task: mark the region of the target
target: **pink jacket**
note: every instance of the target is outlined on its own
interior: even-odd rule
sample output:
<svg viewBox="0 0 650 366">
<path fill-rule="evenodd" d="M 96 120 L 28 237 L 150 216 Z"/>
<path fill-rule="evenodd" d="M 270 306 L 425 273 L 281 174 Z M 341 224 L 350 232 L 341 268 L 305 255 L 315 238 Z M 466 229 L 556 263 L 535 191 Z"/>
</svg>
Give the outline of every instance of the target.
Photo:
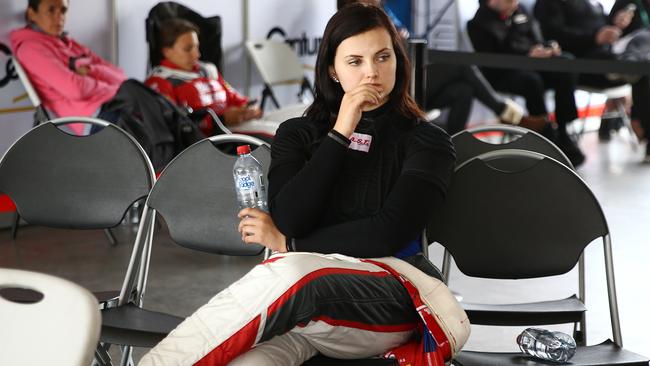
<svg viewBox="0 0 650 366">
<path fill-rule="evenodd" d="M 113 97 L 121 84 L 126 78 L 122 70 L 99 57 L 89 49 L 66 36 L 57 37 L 27 27 L 11 31 L 10 38 L 13 52 L 26 71 L 34 87 L 42 100 L 44 106 L 55 113 L 58 117 L 71 116 L 92 116 L 102 104 Z M 83 65 L 90 69 L 88 74 L 84 76 L 75 73 L 70 67 L 79 67 Z"/>
</svg>

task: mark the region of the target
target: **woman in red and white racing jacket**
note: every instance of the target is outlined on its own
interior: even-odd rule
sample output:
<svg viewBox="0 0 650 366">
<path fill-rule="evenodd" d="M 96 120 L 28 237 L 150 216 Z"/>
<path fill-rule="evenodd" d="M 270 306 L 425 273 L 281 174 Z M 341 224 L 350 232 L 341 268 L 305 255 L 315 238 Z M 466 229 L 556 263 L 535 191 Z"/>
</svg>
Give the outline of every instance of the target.
<svg viewBox="0 0 650 366">
<path fill-rule="evenodd" d="M 194 110 L 209 108 L 215 111 L 225 125 L 234 125 L 252 119 L 261 117 L 262 113 L 258 105 L 249 103 L 249 98 L 240 94 L 227 82 L 214 64 L 199 61 L 200 54 L 199 50 L 198 29 L 195 25 L 185 20 L 177 18 L 172 18 L 161 24 L 160 45 L 160 52 L 163 56 L 161 64 L 153 68 L 145 83 L 155 90 L 164 95 L 178 106 L 188 107 Z M 213 134 L 212 125 L 209 120 L 205 120 L 200 127 L 203 132 L 209 136 Z"/>
</svg>

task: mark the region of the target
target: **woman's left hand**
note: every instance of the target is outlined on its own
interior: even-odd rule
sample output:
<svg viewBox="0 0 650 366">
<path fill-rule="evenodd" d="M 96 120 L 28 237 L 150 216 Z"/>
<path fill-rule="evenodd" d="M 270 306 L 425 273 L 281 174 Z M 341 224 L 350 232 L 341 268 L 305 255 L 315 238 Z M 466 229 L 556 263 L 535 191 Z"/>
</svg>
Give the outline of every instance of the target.
<svg viewBox="0 0 650 366">
<path fill-rule="evenodd" d="M 269 214 L 256 208 L 244 208 L 237 214 L 241 220 L 237 230 L 242 234 L 242 239 L 246 244 L 255 243 L 260 244 L 268 248 L 273 251 L 282 252 L 287 252 L 286 241 L 286 237 L 278 230 Z"/>
</svg>

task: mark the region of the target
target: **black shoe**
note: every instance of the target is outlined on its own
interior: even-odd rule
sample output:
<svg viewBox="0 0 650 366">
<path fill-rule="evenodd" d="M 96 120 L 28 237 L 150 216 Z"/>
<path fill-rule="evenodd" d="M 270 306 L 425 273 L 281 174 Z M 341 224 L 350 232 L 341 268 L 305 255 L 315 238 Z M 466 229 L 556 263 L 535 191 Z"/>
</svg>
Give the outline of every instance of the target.
<svg viewBox="0 0 650 366">
<path fill-rule="evenodd" d="M 576 168 L 583 164 L 586 158 L 576 143 L 568 136 L 559 134 L 557 141 L 557 145 L 563 152 L 571 162 L 575 169 Z"/>
<path fill-rule="evenodd" d="M 612 119 L 601 118 L 600 124 L 598 132 L 599 141 L 603 142 L 607 142 L 611 140 L 612 123 Z"/>
<path fill-rule="evenodd" d="M 611 134 L 610 130 L 606 128 L 602 129 L 599 128 L 598 135 L 599 141 L 602 142 L 609 142 L 611 139 Z M 602 127 L 602 123 L 601 121 L 601 125 Z"/>
</svg>

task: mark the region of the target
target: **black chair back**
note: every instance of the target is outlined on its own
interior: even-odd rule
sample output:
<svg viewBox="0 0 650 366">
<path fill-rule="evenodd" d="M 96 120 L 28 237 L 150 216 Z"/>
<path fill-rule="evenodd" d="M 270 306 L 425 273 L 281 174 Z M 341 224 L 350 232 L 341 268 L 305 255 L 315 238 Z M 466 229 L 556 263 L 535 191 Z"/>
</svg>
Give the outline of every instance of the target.
<svg viewBox="0 0 650 366">
<path fill-rule="evenodd" d="M 178 244 L 192 249 L 219 254 L 236 255 L 259 255 L 264 248 L 258 245 L 247 245 L 242 242 L 241 235 L 237 230 L 239 221 L 237 217 L 238 209 L 232 171 L 237 156 L 226 154 L 216 147 L 224 143 L 250 144 L 252 148 L 258 147 L 251 153 L 262 165 L 266 173 L 270 164 L 270 148 L 261 140 L 245 135 L 230 134 L 215 136 L 201 141 L 189 147 L 174 159 L 161 174 L 148 199 L 149 207 L 156 210 L 166 221 L 172 239 Z"/>
<path fill-rule="evenodd" d="M 78 229 L 101 229 L 113 227 L 120 223 L 127 209 L 136 201 L 147 196 L 155 179 L 151 163 L 138 143 L 120 128 L 102 121 L 85 118 L 64 118 L 42 124 L 29 131 L 11 146 L 0 162 L 0 190 L 10 196 L 15 203 L 20 214 L 30 224 L 52 227 Z M 104 127 L 98 132 L 87 136 L 72 136 L 60 130 L 57 125 L 80 121 Z"/>
<path fill-rule="evenodd" d="M 452 136 L 452 140 L 456 149 L 457 161 L 457 165 L 477 156 L 490 151 L 506 149 L 517 149 L 533 151 L 548 156 L 573 169 L 573 166 L 570 161 L 562 151 L 558 147 L 545 137 L 533 131 L 523 128 L 513 126 L 499 125 L 489 125 L 462 131 Z M 476 137 L 477 134 L 498 132 L 506 136 L 515 138 L 503 143 L 499 143 L 495 144 L 483 141 Z"/>
<path fill-rule="evenodd" d="M 531 278 L 566 273 L 574 267 L 585 247 L 595 239 L 607 235 L 609 231 L 601 208 L 593 194 L 580 177 L 564 165 L 546 156 L 533 152 L 517 150 L 502 150 L 481 155 L 458 166 L 443 209 L 436 212 L 427 229 L 427 236 L 430 241 L 437 241 L 450 251 L 460 270 L 467 275 L 486 278 L 509 279 Z"/>
</svg>

